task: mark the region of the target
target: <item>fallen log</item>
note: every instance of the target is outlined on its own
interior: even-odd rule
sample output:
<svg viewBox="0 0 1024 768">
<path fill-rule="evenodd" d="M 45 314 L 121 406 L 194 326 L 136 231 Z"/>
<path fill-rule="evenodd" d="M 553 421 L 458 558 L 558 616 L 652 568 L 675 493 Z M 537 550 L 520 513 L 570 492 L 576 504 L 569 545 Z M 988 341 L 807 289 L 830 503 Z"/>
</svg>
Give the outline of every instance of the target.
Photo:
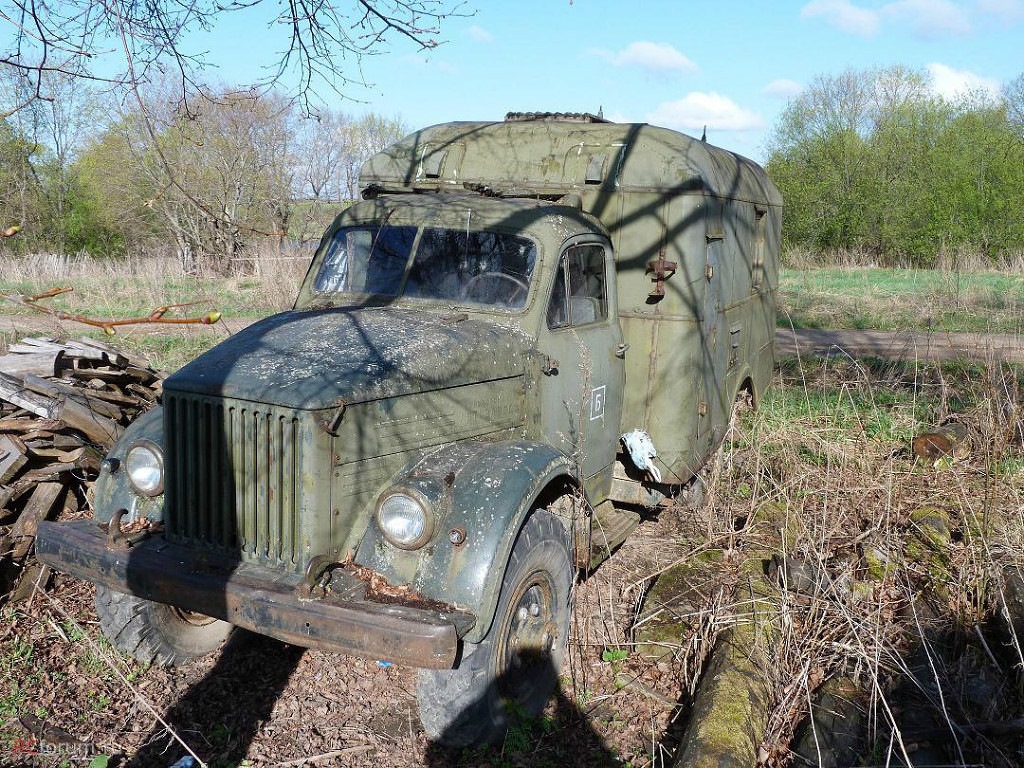
<svg viewBox="0 0 1024 768">
<path fill-rule="evenodd" d="M 691 716 L 674 763 L 675 768 L 752 768 L 760 762 L 771 709 L 774 684 L 768 673 L 778 616 L 777 602 L 770 599 L 771 588 L 759 572 L 751 575 L 736 588 L 737 606 L 741 614 L 734 625 L 719 636 L 710 660 L 704 671 L 694 698 Z"/>
</svg>

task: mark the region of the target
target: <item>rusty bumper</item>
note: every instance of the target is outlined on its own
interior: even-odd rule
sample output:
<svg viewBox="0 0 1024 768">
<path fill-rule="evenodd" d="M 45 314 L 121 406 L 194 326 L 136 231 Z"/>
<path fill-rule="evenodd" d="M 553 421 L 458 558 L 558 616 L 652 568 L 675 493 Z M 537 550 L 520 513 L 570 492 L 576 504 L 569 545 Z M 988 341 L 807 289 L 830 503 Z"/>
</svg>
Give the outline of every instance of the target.
<svg viewBox="0 0 1024 768">
<path fill-rule="evenodd" d="M 193 549 L 170 544 L 158 535 L 123 549 L 110 548 L 106 535 L 93 519 L 61 523 L 41 522 L 35 543 L 38 560 L 68 574 L 119 591 L 223 619 L 235 625 L 300 646 L 342 652 L 416 666 L 441 669 L 455 666 L 460 637 L 474 622 L 469 614 L 379 603 L 356 597 L 362 594 L 361 582 L 351 576 L 336 584 L 339 575 L 334 575 L 331 594 L 323 598 L 304 597 L 299 576 L 252 563 L 240 563 L 215 568 L 204 562 Z"/>
</svg>

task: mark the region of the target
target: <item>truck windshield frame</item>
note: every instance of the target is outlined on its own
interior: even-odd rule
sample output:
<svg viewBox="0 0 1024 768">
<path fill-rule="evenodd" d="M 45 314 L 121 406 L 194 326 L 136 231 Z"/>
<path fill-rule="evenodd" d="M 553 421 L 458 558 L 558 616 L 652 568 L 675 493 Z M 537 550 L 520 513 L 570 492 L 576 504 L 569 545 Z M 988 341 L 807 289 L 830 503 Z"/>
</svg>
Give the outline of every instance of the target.
<svg viewBox="0 0 1024 768">
<path fill-rule="evenodd" d="M 356 225 L 339 228 L 322 247 L 322 259 L 312 284 L 314 294 L 372 296 L 409 299 L 446 305 L 469 305 L 504 311 L 517 311 L 525 308 L 538 261 L 538 244 L 522 234 L 490 230 L 471 230 L 435 226 L 423 227 L 386 225 Z"/>
</svg>

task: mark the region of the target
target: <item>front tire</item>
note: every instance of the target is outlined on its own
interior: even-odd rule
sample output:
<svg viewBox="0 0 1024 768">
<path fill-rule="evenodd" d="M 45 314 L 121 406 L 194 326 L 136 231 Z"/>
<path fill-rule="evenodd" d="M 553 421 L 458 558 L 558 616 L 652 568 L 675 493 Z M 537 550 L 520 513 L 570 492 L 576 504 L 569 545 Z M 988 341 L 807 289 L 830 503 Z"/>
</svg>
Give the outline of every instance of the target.
<svg viewBox="0 0 1024 768">
<path fill-rule="evenodd" d="M 554 689 L 565 652 L 569 626 L 573 573 L 567 532 L 555 516 L 544 510 L 538 510 L 524 523 L 513 548 L 503 582 L 494 621 L 486 636 L 477 644 L 465 644 L 460 665 L 454 670 L 419 670 L 417 692 L 421 722 L 432 740 L 454 747 L 488 744 L 503 735 L 509 725 L 510 710 L 518 716 L 533 717 L 540 713 Z"/>
<path fill-rule="evenodd" d="M 215 651 L 227 638 L 233 627 L 226 622 L 161 603 L 114 591 L 97 585 L 95 601 L 100 625 L 104 634 L 117 649 L 143 663 L 161 666 L 178 666 Z"/>
</svg>

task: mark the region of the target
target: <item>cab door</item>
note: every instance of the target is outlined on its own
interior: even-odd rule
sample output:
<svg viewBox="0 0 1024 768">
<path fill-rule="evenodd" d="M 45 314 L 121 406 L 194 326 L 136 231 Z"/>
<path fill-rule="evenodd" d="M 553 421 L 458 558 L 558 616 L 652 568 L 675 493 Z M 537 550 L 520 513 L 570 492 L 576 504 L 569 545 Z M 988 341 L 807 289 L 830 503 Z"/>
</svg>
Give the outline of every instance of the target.
<svg viewBox="0 0 1024 768">
<path fill-rule="evenodd" d="M 612 467 L 618 446 L 625 370 L 625 351 L 617 315 L 611 248 L 607 241 L 577 240 L 568 242 L 561 253 L 544 320 L 538 336 L 538 349 L 542 357 L 541 394 L 541 430 L 547 441 L 578 462 L 588 492 L 595 501 L 606 496 L 610 488 Z"/>
</svg>

